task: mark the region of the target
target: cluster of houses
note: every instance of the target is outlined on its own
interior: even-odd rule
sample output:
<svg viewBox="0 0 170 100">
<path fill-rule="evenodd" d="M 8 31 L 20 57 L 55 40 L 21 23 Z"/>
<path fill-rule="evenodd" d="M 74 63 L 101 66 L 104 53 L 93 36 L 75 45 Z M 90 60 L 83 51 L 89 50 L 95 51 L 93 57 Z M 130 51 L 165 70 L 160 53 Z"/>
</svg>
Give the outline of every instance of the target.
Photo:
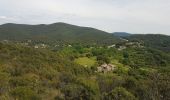
<svg viewBox="0 0 170 100">
<path fill-rule="evenodd" d="M 117 46 L 118 45 L 114 44 L 107 47 L 108 48 L 117 48 L 119 51 L 122 50 L 126 49 L 127 47 L 123 45 L 117 47 Z"/>
<path fill-rule="evenodd" d="M 138 42 L 129 42 L 125 44 L 128 48 L 129 46 L 132 47 L 137 47 L 141 48 L 144 47 L 142 43 Z"/>
<path fill-rule="evenodd" d="M 125 42 L 118 44 L 113 44 L 106 47 L 109 48 L 115 48 L 120 51 L 125 49 L 129 47 L 140 48 L 144 47 L 143 46 L 142 43 L 138 42 L 132 42 L 125 39 L 124 40 Z M 49 46 L 49 45 L 41 43 L 37 44 L 31 46 L 30 44 L 32 44 L 32 40 L 28 40 L 24 42 L 15 42 L 18 44 L 25 46 L 30 46 L 37 49 L 40 48 L 48 48 Z M 10 43 L 10 41 L 8 40 L 4 40 L 0 41 L 0 42 L 5 43 Z M 65 47 L 72 47 L 72 45 L 68 44 L 70 45 L 62 45 Z M 56 47 L 54 48 L 62 46 L 57 44 L 53 46 Z M 95 47 L 91 47 L 89 48 L 93 48 Z M 104 47 L 100 47 L 98 48 L 102 48 Z"/>
<path fill-rule="evenodd" d="M 0 41 L 2 43 L 7 43 L 11 42 L 7 40 L 4 40 Z"/>
<path fill-rule="evenodd" d="M 119 44 L 114 44 L 107 47 L 108 48 L 118 48 L 116 49 L 120 51 L 126 49 L 127 47 L 131 47 L 138 48 L 136 47 L 140 48 L 145 47 L 141 44 L 143 43 L 137 42 L 130 42 L 128 41 L 124 43 L 120 45 L 121 44 L 117 45 Z"/>
<path fill-rule="evenodd" d="M 35 49 L 42 48 L 47 48 L 48 46 L 49 45 L 42 44 L 38 44 L 34 46 Z"/>
<path fill-rule="evenodd" d="M 116 69 L 116 66 L 111 64 L 102 64 L 101 66 L 97 67 L 97 72 L 105 73 L 110 72 Z"/>
</svg>

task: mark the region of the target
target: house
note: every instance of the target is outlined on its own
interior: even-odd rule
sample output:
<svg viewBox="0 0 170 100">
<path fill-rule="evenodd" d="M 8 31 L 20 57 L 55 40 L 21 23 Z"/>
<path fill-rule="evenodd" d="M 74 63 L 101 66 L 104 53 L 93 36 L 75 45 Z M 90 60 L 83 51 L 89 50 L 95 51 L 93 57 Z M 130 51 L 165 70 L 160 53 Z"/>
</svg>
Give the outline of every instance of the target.
<svg viewBox="0 0 170 100">
<path fill-rule="evenodd" d="M 145 46 L 141 45 L 143 44 L 139 42 L 130 42 L 125 44 L 127 45 L 125 46 L 137 48 L 141 48 Z"/>
<path fill-rule="evenodd" d="M 108 48 L 112 48 L 116 46 L 115 44 L 108 46 Z"/>
<path fill-rule="evenodd" d="M 47 48 L 47 45 L 43 44 L 40 44 L 40 48 Z"/>
<path fill-rule="evenodd" d="M 59 47 L 61 45 L 55 45 L 55 47 Z"/>
<path fill-rule="evenodd" d="M 9 43 L 9 40 L 3 40 L 2 43 Z"/>
<path fill-rule="evenodd" d="M 129 40 L 122 38 L 121 37 L 122 40 L 128 42 Z"/>
<path fill-rule="evenodd" d="M 126 46 L 121 46 L 117 49 L 120 51 L 126 49 Z"/>
<path fill-rule="evenodd" d="M 36 45 L 33 47 L 36 49 L 40 48 Z"/>
<path fill-rule="evenodd" d="M 129 42 L 125 44 L 128 46 L 130 46 L 136 44 L 133 42 Z"/>
<path fill-rule="evenodd" d="M 110 72 L 114 70 L 116 66 L 111 64 L 102 64 L 101 66 L 97 67 L 97 72 L 104 72 L 102 73 Z"/>
<path fill-rule="evenodd" d="M 33 47 L 37 49 L 40 48 L 47 48 L 48 45 L 44 44 L 38 44 Z"/>
<path fill-rule="evenodd" d="M 68 45 L 68 47 L 72 47 L 72 45 Z"/>
</svg>

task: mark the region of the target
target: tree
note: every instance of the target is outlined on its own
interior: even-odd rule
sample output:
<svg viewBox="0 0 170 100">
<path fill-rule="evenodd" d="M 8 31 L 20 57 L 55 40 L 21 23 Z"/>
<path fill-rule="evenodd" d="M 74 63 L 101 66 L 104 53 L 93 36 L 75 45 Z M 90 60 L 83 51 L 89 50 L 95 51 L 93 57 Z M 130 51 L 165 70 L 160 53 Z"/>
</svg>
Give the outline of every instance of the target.
<svg viewBox="0 0 170 100">
<path fill-rule="evenodd" d="M 117 87 L 110 92 L 111 93 L 106 94 L 105 100 L 137 100 L 134 95 L 125 89 L 126 88 L 121 87 Z"/>
<path fill-rule="evenodd" d="M 97 61 L 99 62 L 103 62 L 109 64 L 110 63 L 110 59 L 106 56 L 104 55 L 101 55 L 97 56 Z"/>
<path fill-rule="evenodd" d="M 17 100 L 40 100 L 40 97 L 32 90 L 28 87 L 17 87 L 11 91 L 11 95 Z"/>
<path fill-rule="evenodd" d="M 91 96 L 92 93 L 86 88 L 84 86 L 76 84 L 69 84 L 65 86 L 64 86 L 62 90 L 63 94 L 64 94 L 64 98 L 67 100 L 90 100 Z"/>
<path fill-rule="evenodd" d="M 128 58 L 129 56 L 128 52 L 123 52 L 123 56 L 124 58 Z"/>
<path fill-rule="evenodd" d="M 122 61 L 122 64 L 127 65 L 130 63 L 129 59 L 128 58 L 124 58 Z"/>
</svg>

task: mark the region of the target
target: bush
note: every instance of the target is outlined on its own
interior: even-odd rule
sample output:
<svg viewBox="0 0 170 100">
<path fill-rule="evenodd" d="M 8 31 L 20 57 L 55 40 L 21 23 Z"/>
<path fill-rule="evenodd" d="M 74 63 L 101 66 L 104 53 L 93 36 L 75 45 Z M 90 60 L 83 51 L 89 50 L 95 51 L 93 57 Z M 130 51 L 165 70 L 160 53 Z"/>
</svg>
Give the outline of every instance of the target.
<svg viewBox="0 0 170 100">
<path fill-rule="evenodd" d="M 106 94 L 105 99 L 106 100 L 137 100 L 134 95 L 126 90 L 125 88 L 121 87 L 117 87 L 110 92 L 111 93 Z"/>
<path fill-rule="evenodd" d="M 10 92 L 13 97 L 17 100 L 40 100 L 40 97 L 32 90 L 28 87 L 18 87 L 14 89 Z"/>
<path fill-rule="evenodd" d="M 108 64 L 111 62 L 109 58 L 104 55 L 99 55 L 98 57 L 97 55 L 97 60 L 100 64 L 100 62 L 104 62 Z"/>
</svg>

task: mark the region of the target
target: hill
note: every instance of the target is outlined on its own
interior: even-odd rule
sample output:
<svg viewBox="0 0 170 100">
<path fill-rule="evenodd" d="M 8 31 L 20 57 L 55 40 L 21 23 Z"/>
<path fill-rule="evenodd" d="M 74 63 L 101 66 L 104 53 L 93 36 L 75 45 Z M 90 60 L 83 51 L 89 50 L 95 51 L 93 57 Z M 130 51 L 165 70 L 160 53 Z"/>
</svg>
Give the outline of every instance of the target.
<svg viewBox="0 0 170 100">
<path fill-rule="evenodd" d="M 47 25 L 43 24 L 37 25 L 33 25 L 15 24 L 9 23 L 0 26 L 0 39 L 2 40 L 6 39 L 11 40 L 27 40 L 29 39 L 35 41 L 52 42 L 63 43 L 91 43 L 89 44 L 98 43 L 111 43 L 115 42 L 119 40 L 120 39 L 108 33 L 97 29 L 86 27 L 82 27 L 68 24 L 64 23 L 56 23 Z"/>
<path fill-rule="evenodd" d="M 136 41 L 143 42 L 146 47 L 148 47 L 164 51 L 165 52 L 169 52 L 170 50 L 170 36 L 157 34 L 148 34 L 144 35 L 140 34 L 135 34 L 137 35 L 133 35 L 128 37 L 125 37 L 131 41 Z"/>
<path fill-rule="evenodd" d="M 132 34 L 131 33 L 123 32 L 116 32 L 112 33 L 114 36 L 123 37 L 131 36 Z"/>
</svg>

